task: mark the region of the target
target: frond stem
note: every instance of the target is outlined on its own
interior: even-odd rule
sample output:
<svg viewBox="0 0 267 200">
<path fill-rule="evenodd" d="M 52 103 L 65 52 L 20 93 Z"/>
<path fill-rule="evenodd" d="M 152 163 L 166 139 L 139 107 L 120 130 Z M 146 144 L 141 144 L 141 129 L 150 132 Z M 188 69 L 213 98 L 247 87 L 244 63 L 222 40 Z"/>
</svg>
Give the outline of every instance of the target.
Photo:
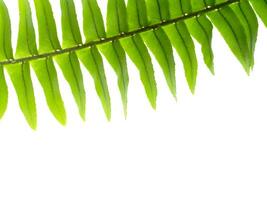
<svg viewBox="0 0 267 200">
<path fill-rule="evenodd" d="M 177 23 L 181 21 L 202 15 L 223 8 L 232 4 L 240 2 L 240 0 L 228 0 L 228 1 L 221 3 L 219 3 L 213 6 L 209 6 L 203 9 L 189 13 L 179 17 L 163 21 L 159 23 L 154 24 L 135 30 L 118 35 L 101 39 L 96 41 L 94 41 L 68 48 L 62 49 L 56 51 L 40 54 L 22 58 L 12 59 L 0 62 L 0 65 L 6 65 L 22 63 L 29 62 L 31 61 L 49 57 L 52 57 L 66 53 L 72 52 L 84 49 L 114 41 L 129 37 L 145 32 L 155 29 L 161 28 L 161 27 Z"/>
</svg>

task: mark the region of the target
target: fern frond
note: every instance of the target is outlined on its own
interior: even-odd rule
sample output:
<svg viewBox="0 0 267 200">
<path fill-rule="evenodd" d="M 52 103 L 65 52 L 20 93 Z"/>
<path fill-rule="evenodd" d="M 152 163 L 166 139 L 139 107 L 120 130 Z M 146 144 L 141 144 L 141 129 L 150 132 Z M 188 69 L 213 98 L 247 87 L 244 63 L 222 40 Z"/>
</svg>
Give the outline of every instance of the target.
<svg viewBox="0 0 267 200">
<path fill-rule="evenodd" d="M 177 52 L 183 63 L 185 74 L 190 90 L 194 93 L 197 80 L 198 63 L 193 38 L 201 45 L 203 58 L 209 70 L 214 74 L 214 57 L 212 47 L 212 35 L 213 27 L 217 28 L 233 53 L 249 75 L 254 65 L 254 54 L 258 32 L 257 14 L 267 26 L 267 2 L 263 0 L 128 0 L 126 5 L 125 0 L 108 0 L 107 11 L 107 23 L 105 27 L 103 16 L 99 7 L 97 0 L 82 0 L 83 14 L 83 31 L 79 28 L 74 0 L 60 0 L 61 9 L 62 45 L 59 41 L 57 29 L 50 0 L 34 0 L 34 8 L 30 7 L 28 0 L 18 0 L 20 21 L 16 52 L 13 52 L 11 38 L 11 21 L 4 1 L 0 0 L 0 118 L 4 115 L 8 100 L 8 91 L 5 79 L 4 68 L 8 72 L 18 97 L 20 107 L 28 123 L 34 130 L 37 126 L 37 112 L 31 74 L 31 68 L 36 75 L 43 89 L 50 111 L 61 124 L 66 124 L 67 119 L 63 100 L 61 96 L 55 63 L 57 63 L 69 85 L 82 119 L 86 119 L 86 93 L 84 87 L 83 76 L 80 62 L 84 65 L 94 80 L 96 90 L 107 118 L 111 119 L 111 101 L 103 63 L 103 55 L 116 73 L 125 116 L 127 115 L 127 110 L 129 77 L 127 67 L 127 55 L 136 66 L 149 101 L 152 107 L 156 109 L 157 95 L 157 87 L 150 52 L 154 55 L 160 66 L 171 93 L 176 99 L 176 86 L 175 67 L 173 47 Z M 36 31 L 33 25 L 32 9 L 35 9 L 38 26 L 39 41 L 37 46 L 36 37 Z M 82 32 L 87 40 L 83 42 Z"/>
</svg>

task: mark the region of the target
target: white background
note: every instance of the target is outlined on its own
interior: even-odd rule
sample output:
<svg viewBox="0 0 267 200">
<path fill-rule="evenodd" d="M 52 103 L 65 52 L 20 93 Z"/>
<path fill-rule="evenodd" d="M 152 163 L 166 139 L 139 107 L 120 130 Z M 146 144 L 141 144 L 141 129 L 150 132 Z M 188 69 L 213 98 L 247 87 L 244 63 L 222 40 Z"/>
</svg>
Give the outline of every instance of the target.
<svg viewBox="0 0 267 200">
<path fill-rule="evenodd" d="M 266 64 L 267 40 L 267 31 L 261 23 L 256 54 L 256 64 L 253 72 L 249 78 L 231 53 L 219 35 L 215 30 L 213 46 L 215 54 L 216 76 L 211 76 L 202 61 L 200 47 L 196 45 L 199 61 L 199 73 L 196 94 L 191 95 L 185 81 L 181 62 L 176 54 L 178 94 L 178 103 L 173 99 L 166 86 L 161 70 L 155 61 L 155 68 L 159 91 L 157 111 L 153 111 L 148 104 L 135 66 L 128 60 L 130 77 L 129 100 L 129 119 L 124 120 L 120 98 L 116 83 L 116 76 L 105 60 L 106 71 L 111 93 L 113 114 L 112 122 L 107 122 L 95 92 L 92 79 L 87 72 L 83 69 L 87 95 L 87 122 L 81 122 L 69 89 L 59 70 L 60 85 L 68 113 L 68 127 L 62 127 L 53 119 L 46 106 L 45 100 L 38 82 L 33 74 L 39 117 L 39 124 L 37 133 L 30 130 L 19 110 L 16 96 L 9 79 L 7 79 L 10 90 L 9 107 L 4 119 L 0 121 L 0 200 L 89 200 L 104 200 L 108 199 L 125 200 L 178 200 L 192 200 L 199 199 L 212 200 L 267 199 L 267 68 Z M 11 11 L 14 42 L 16 39 L 18 13 L 16 0 L 6 1 Z M 57 21 L 60 21 L 59 1 L 53 1 L 53 7 Z M 107 0 L 100 2 L 104 13 Z M 81 16 L 80 2 L 77 1 L 79 18 Z"/>
</svg>

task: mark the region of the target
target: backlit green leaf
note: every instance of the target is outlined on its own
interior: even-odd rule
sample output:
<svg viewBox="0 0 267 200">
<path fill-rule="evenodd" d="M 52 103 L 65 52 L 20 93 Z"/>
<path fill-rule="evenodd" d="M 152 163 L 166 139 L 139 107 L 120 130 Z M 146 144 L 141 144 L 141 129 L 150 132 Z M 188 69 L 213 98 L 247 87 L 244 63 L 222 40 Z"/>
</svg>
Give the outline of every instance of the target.
<svg viewBox="0 0 267 200">
<path fill-rule="evenodd" d="M 267 26 L 267 11 L 266 13 L 267 7 L 267 1 L 265 0 L 249 0 L 249 1 L 253 6 L 255 10 L 258 14 L 262 21 L 264 22 L 265 26 Z"/>
<path fill-rule="evenodd" d="M 0 68 L 0 119 L 2 118 L 7 108 L 8 100 L 8 90 L 4 75 L 3 67 L 1 65 Z"/>
<path fill-rule="evenodd" d="M 128 31 L 127 18 L 127 12 L 124 0 L 109 0 L 108 3 L 107 23 L 107 30 L 108 36 L 112 36 L 127 32 Z"/>
<path fill-rule="evenodd" d="M 8 60 L 13 58 L 13 53 L 11 41 L 11 27 L 10 20 L 7 8 L 3 1 L 4 0 L 0 0 L 0 60 Z"/>
<path fill-rule="evenodd" d="M 19 4 L 20 18 L 19 29 L 17 46 L 16 53 L 16 58 L 22 58 L 26 56 L 37 55 L 38 53 L 36 42 L 36 39 L 35 32 L 32 20 L 32 15 L 30 6 L 28 0 L 19 0 Z"/>
<path fill-rule="evenodd" d="M 64 48 L 68 48 L 72 47 L 76 45 L 82 44 L 82 37 L 81 35 L 76 13 L 75 6 L 73 0 L 60 0 L 61 9 L 62 15 L 61 19 L 62 29 L 63 44 L 62 47 Z"/>
<path fill-rule="evenodd" d="M 142 40 L 140 36 L 137 35 L 130 38 L 125 39 L 121 40 L 121 43 L 123 47 L 126 51 L 128 55 L 138 69 L 140 74 L 141 80 L 144 86 L 146 93 L 151 105 L 154 109 L 156 108 L 157 92 L 157 88 L 154 74 L 153 65 L 151 61 L 151 59 L 147 49 Z"/>
<path fill-rule="evenodd" d="M 66 115 L 63 101 L 60 93 L 58 80 L 56 71 L 52 57 L 47 57 L 47 58 L 40 60 L 32 62 L 33 67 L 38 79 L 40 83 L 43 88 L 46 98 L 48 106 L 55 117 L 63 126 L 66 122 Z M 38 24 L 39 36 L 39 52 L 56 51 L 62 48 L 61 47 L 57 35 L 56 24 L 53 16 L 53 12 L 49 0 L 34 0 L 35 5 Z"/>
<path fill-rule="evenodd" d="M 146 0 L 146 4 L 148 9 L 149 19 L 149 20 L 152 24 L 161 22 L 161 21 L 169 19 L 170 15 L 169 10 L 169 4 L 168 0 Z"/>
<path fill-rule="evenodd" d="M 24 63 L 22 64 L 8 65 L 7 70 L 10 76 L 18 97 L 20 107 L 27 121 L 32 129 L 36 129 L 37 127 L 37 116 L 35 100 L 32 82 L 31 80 L 30 69 L 29 63 Z"/>
<path fill-rule="evenodd" d="M 218 10 L 219 11 L 209 13 L 209 17 L 213 23 L 219 31 L 234 54 L 236 56 L 243 66 L 245 70 L 249 75 L 250 72 L 250 65 L 251 67 L 250 54 L 249 47 L 247 41 L 247 39 L 244 28 L 236 15 L 231 8 L 227 7 L 226 8 Z"/>
<path fill-rule="evenodd" d="M 249 54 L 250 62 L 250 66 L 253 67 L 254 63 L 254 57 L 255 47 L 257 39 L 258 31 L 258 23 L 257 18 L 254 12 L 249 3 L 245 0 L 241 0 L 240 4 L 237 4 L 231 7 L 239 19 L 245 31 L 246 36 L 249 50 L 250 56 Z"/>
<path fill-rule="evenodd" d="M 258 31 L 257 14 L 267 27 L 267 0 L 107 0 L 107 10 L 103 9 L 103 13 L 106 14 L 106 27 L 98 0 L 81 0 L 81 4 L 77 4 L 75 0 L 59 0 L 61 17 L 61 23 L 57 24 L 54 18 L 54 0 L 17 0 L 19 13 L 19 29 L 15 57 L 12 48 L 12 42 L 11 29 L 16 22 L 11 20 L 4 0 L 0 0 L 0 119 L 6 111 L 8 100 L 8 91 L 4 69 L 6 69 L 17 94 L 20 107 L 29 125 L 35 130 L 37 123 L 37 116 L 30 64 L 31 64 L 44 92 L 49 109 L 58 121 L 62 124 L 66 124 L 66 114 L 54 61 L 58 64 L 70 88 L 81 116 L 85 120 L 86 110 L 86 97 L 80 60 L 93 78 L 96 91 L 108 119 L 111 119 L 111 102 L 102 54 L 107 60 L 117 75 L 119 88 L 123 105 L 124 114 L 127 115 L 128 93 L 129 78 L 127 66 L 126 53 L 139 71 L 141 80 L 150 103 L 154 109 L 157 103 L 157 87 L 152 60 L 149 53 L 153 54 L 162 70 L 171 93 L 176 96 L 175 60 L 173 53 L 173 47 L 177 52 L 183 64 L 186 78 L 191 91 L 195 91 L 198 69 L 198 65 L 193 36 L 200 45 L 205 63 L 212 73 L 214 73 L 214 58 L 212 47 L 213 25 L 217 28 L 235 56 L 240 62 L 248 74 L 252 71 Z M 34 23 L 37 19 L 39 44 L 37 44 L 36 40 Z M 58 24 L 61 28 L 62 45 L 58 38 Z M 78 21 L 77 12 L 81 12 L 83 18 Z M 79 24 L 83 24 L 83 34 L 81 33 Z M 32 16 L 32 10 L 37 15 Z M 35 4 L 31 7 L 31 3 Z"/>
<path fill-rule="evenodd" d="M 48 58 L 36 61 L 34 61 L 31 63 L 39 81 L 43 89 L 46 99 L 48 106 L 50 109 L 55 118 L 63 125 L 67 124 L 66 123 L 66 114 L 64 105 L 60 92 L 58 81 L 57 74 L 53 61 L 51 57 Z"/>
<path fill-rule="evenodd" d="M 61 49 L 57 34 L 56 24 L 53 16 L 53 12 L 49 1 L 47 0 L 34 0 L 36 11 L 37 18 L 38 22 L 39 42 L 39 53 L 47 52 Z"/>
<path fill-rule="evenodd" d="M 171 42 L 178 53 L 183 63 L 184 67 L 185 75 L 190 89 L 194 94 L 196 83 L 197 73 L 197 69 L 198 65 L 196 56 L 195 51 L 195 47 L 193 41 L 187 28 L 184 22 L 180 22 L 164 27 L 164 29 L 168 36 Z M 165 7 L 161 7 L 160 10 L 166 10 L 165 12 L 169 11 L 169 6 L 172 7 L 169 14 L 168 13 L 168 18 L 170 18 L 174 16 L 182 16 L 184 13 L 183 8 L 181 3 L 177 1 L 165 1 L 171 4 L 164 3 Z"/>
<path fill-rule="evenodd" d="M 111 105 L 109 92 L 106 78 L 103 63 L 101 56 L 98 51 L 95 47 L 88 49 L 78 52 L 78 55 L 80 59 L 86 68 L 90 73 L 95 83 L 95 87 L 98 95 L 100 99 L 106 115 L 107 119 L 110 120 L 111 118 Z"/>
<path fill-rule="evenodd" d="M 86 105 L 86 96 L 84 87 L 83 78 L 78 58 L 75 52 L 70 52 L 65 54 L 61 55 L 55 57 L 55 59 L 63 73 L 63 74 L 69 85 L 77 105 L 79 110 L 80 115 L 85 121 Z M 61 5 L 62 15 L 61 22 L 62 20 L 62 26 L 63 48 L 68 48 L 82 43 L 82 39 L 78 23 L 74 4 L 72 0 L 60 0 Z"/>
<path fill-rule="evenodd" d="M 79 109 L 80 116 L 85 120 L 86 114 L 86 95 L 84 87 L 83 78 L 81 70 L 79 61 L 77 56 L 75 52 L 71 52 L 66 54 L 65 54 L 55 57 L 56 60 L 63 73 L 63 74 L 69 85 L 77 105 Z"/>
<path fill-rule="evenodd" d="M 78 52 L 78 56 L 86 68 L 90 73 L 95 82 L 95 86 L 96 90 L 101 102 L 107 118 L 109 121 L 111 118 L 111 105 L 109 92 L 102 58 L 97 48 L 93 46 L 92 48 L 83 50 Z M 103 18 L 99 7 L 96 0 L 82 0 L 83 8 L 83 13 L 84 21 L 83 25 L 85 37 L 87 42 L 89 42 L 105 38 L 106 35 L 104 25 Z"/>
<path fill-rule="evenodd" d="M 113 41 L 111 42 L 106 44 L 99 47 L 101 51 L 104 55 L 114 70 L 117 75 L 118 79 L 118 85 L 121 95 L 124 111 L 124 115 L 127 116 L 128 91 L 129 79 L 126 59 L 126 55 L 119 41 Z M 107 16 L 107 36 L 111 36 L 115 34 L 119 35 L 120 34 L 126 31 L 127 31 L 127 20 L 125 11 L 125 7 L 122 6 L 120 2 L 113 1 L 109 1 Z M 115 5 L 120 5 L 120 7 Z M 118 12 L 115 14 L 113 13 Z M 116 24 L 116 26 L 113 25 Z"/>
<path fill-rule="evenodd" d="M 167 26 L 163 29 L 165 30 L 173 45 L 178 53 L 179 54 L 184 66 L 185 74 L 189 87 L 192 93 L 196 92 L 195 91 L 196 82 L 197 74 L 197 69 L 198 65 L 195 53 L 195 47 L 191 37 L 190 36 L 185 24 L 183 23 L 178 23 L 174 25 Z"/>
<path fill-rule="evenodd" d="M 186 19 L 186 24 L 191 35 L 201 44 L 204 61 L 207 66 L 213 75 L 214 73 L 214 57 L 212 47 L 212 35 L 213 27 L 211 23 L 208 19 L 207 17 L 202 15 L 203 16 L 198 16 L 194 18 L 187 20 Z M 179 7 L 184 9 L 182 11 L 181 9 L 181 14 L 188 13 L 193 10 L 196 10 L 205 8 L 205 2 L 202 0 L 191 0 L 192 6 L 188 5 L 189 4 L 187 0 L 183 0 L 182 2 L 182 6 Z M 188 8 L 185 10 L 184 6 Z"/>
<path fill-rule="evenodd" d="M 82 0 L 83 10 L 83 24 L 84 32 L 86 39 L 87 42 L 93 41 L 98 39 L 101 38 L 105 38 L 106 34 L 105 35 L 105 31 L 103 19 L 101 12 L 96 0 Z"/>
<path fill-rule="evenodd" d="M 8 65 L 6 68 L 13 84 L 18 97 L 20 107 L 27 121 L 32 129 L 37 129 L 37 116 L 35 100 L 33 86 L 31 78 L 30 67 L 29 62 L 24 62 L 20 64 Z M 16 58 L 22 58 L 26 56 L 30 56 L 35 55 L 38 53 L 36 45 L 34 27 L 33 27 L 31 11 L 30 6 L 28 0 L 19 0 L 20 19 L 19 28 L 18 40 L 16 54 Z"/>
<path fill-rule="evenodd" d="M 1 0 L 0 1 L 0 59 L 1 61 L 6 60 L 12 59 L 13 57 L 12 47 L 11 42 L 11 29 L 10 20 L 7 8 L 3 1 Z M 0 65 L 0 118 L 2 118 L 6 110 L 8 102 L 8 89 L 6 84 L 4 72 L 3 67 L 3 65 Z"/>
<path fill-rule="evenodd" d="M 176 83 L 175 68 L 175 64 L 173 54 L 172 45 L 169 39 L 165 33 L 161 28 L 159 28 L 148 32 L 142 33 L 142 37 L 152 53 L 154 54 L 162 69 L 171 92 L 176 99 Z M 163 8 L 159 8 L 155 10 L 157 11 L 150 9 L 148 9 L 148 16 L 150 16 L 149 20 L 153 20 L 152 18 L 155 12 L 158 12 L 158 16 L 160 17 L 160 20 L 164 20 L 164 18 L 161 18 L 163 13 L 159 12 L 165 9 Z M 141 8 L 142 6 L 145 7 L 144 1 L 142 0 L 135 0 L 138 5 L 136 8 L 140 8 L 138 9 L 143 10 L 146 8 Z M 140 11 L 131 9 L 128 11 L 129 15 L 136 15 L 133 13 L 137 13 Z M 142 21 L 148 21 L 147 19 L 143 19 Z M 140 23 L 139 28 L 143 27 Z M 144 14 L 142 17 L 147 18 Z M 138 17 L 134 20 L 138 21 Z M 165 2 L 164 5 L 167 6 Z"/>
</svg>

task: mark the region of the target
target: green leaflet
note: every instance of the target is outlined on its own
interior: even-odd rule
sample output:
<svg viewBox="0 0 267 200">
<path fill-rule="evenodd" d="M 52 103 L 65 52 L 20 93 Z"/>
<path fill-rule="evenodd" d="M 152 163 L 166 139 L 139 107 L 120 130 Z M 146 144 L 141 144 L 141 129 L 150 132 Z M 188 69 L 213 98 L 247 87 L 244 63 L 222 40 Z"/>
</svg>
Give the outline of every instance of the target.
<svg viewBox="0 0 267 200">
<path fill-rule="evenodd" d="M 197 60 L 195 53 L 195 49 L 193 41 L 187 28 L 184 22 L 180 22 L 175 24 L 164 27 L 164 29 L 168 36 L 171 42 L 178 53 L 182 61 L 184 66 L 185 74 L 190 90 L 194 93 L 196 84 L 197 73 L 197 69 L 198 65 Z M 182 5 L 178 2 L 170 1 L 170 5 L 169 5 L 169 1 L 163 1 L 166 3 L 163 3 L 163 7 L 157 9 L 162 11 L 167 10 L 163 13 L 167 13 L 168 10 L 169 12 L 169 6 L 171 7 L 177 7 L 177 11 L 181 10 L 183 9 Z M 168 14 L 168 19 L 172 16 L 176 15 L 177 16 L 182 16 L 182 13 L 177 13 L 174 9 L 170 9 L 171 13 Z"/>
<path fill-rule="evenodd" d="M 52 57 L 47 57 L 47 58 L 35 61 L 31 63 L 45 94 L 48 106 L 54 116 L 61 124 L 66 125 L 66 114 L 63 101 L 60 93 L 57 74 Z M 39 52 L 47 52 L 56 51 L 61 49 L 57 34 L 56 26 L 51 6 L 48 0 L 34 0 L 35 5 L 38 24 L 39 36 Z"/>
<path fill-rule="evenodd" d="M 73 46 L 82 44 L 82 37 L 81 35 L 76 13 L 75 6 L 73 0 L 60 0 L 61 9 L 62 17 L 61 15 L 62 32 L 63 42 L 62 47 L 64 48 L 68 48 L 73 47 Z"/>
<path fill-rule="evenodd" d="M 28 0 L 18 0 L 19 4 L 20 18 L 19 29 L 17 46 L 16 53 L 16 58 L 22 58 L 26 56 L 37 55 L 38 53 L 36 42 L 36 39 L 35 32 L 32 20 L 32 15 L 30 6 Z"/>
<path fill-rule="evenodd" d="M 78 55 L 80 59 L 90 73 L 95 83 L 95 87 L 98 95 L 102 103 L 107 119 L 110 120 L 111 118 L 111 108 L 110 97 L 106 78 L 102 59 L 100 54 L 96 48 L 92 47 L 93 48 L 83 50 L 78 52 Z"/>
<path fill-rule="evenodd" d="M 218 10 L 219 11 L 209 13 L 209 17 L 213 23 L 217 28 L 234 54 L 236 56 L 243 66 L 245 70 L 248 74 L 250 73 L 250 69 L 251 63 L 249 47 L 247 43 L 247 39 L 244 28 L 243 27 L 240 21 L 236 15 L 230 7 L 226 7 L 226 8 Z"/>
<path fill-rule="evenodd" d="M 1 0 L 0 1 L 0 60 L 8 60 L 13 58 L 12 48 L 11 43 L 11 33 L 10 20 L 8 12 L 6 7 L 3 1 Z M 2 118 L 7 108 L 8 100 L 8 90 L 7 85 L 5 79 L 3 67 L 4 66 L 0 65 L 0 118 Z"/>
<path fill-rule="evenodd" d="M 36 129 L 37 127 L 37 117 L 35 99 L 33 87 L 31 79 L 29 63 L 22 63 L 24 64 L 20 64 L 10 65 L 6 67 L 17 94 L 19 100 L 19 104 L 22 111 L 28 123 L 32 129 Z"/>
<path fill-rule="evenodd" d="M 124 0 L 109 0 L 108 3 L 107 23 L 107 30 L 108 36 L 113 36 L 124 33 L 128 31 L 127 18 L 127 12 Z"/>
<path fill-rule="evenodd" d="M 65 54 L 54 57 L 59 66 L 63 74 L 69 85 L 75 100 L 78 107 L 81 118 L 85 120 L 86 110 L 86 95 L 84 87 L 83 78 L 78 58 L 75 52 L 72 52 Z M 78 23 L 74 4 L 72 0 L 61 0 L 60 3 L 61 3 L 62 17 L 61 19 L 62 23 L 63 48 L 66 48 L 81 44 L 82 43 L 82 39 Z"/>
<path fill-rule="evenodd" d="M 174 97 L 176 98 L 176 89 L 175 62 L 174 60 L 172 46 L 170 40 L 162 29 L 158 29 L 151 32 L 149 32 L 142 34 L 142 37 L 152 53 L 154 54 L 162 69 L 166 80 L 170 90 Z"/>
<path fill-rule="evenodd" d="M 106 35 L 105 32 L 104 24 L 102 15 L 101 14 L 100 8 L 99 8 L 96 0 L 82 0 L 83 10 L 83 19 L 84 17 L 83 23 L 84 35 L 85 33 L 86 41 L 87 43 L 92 41 L 97 40 L 100 38 L 105 38 Z"/>
<path fill-rule="evenodd" d="M 66 123 L 66 114 L 63 101 L 60 93 L 58 81 L 57 74 L 53 61 L 51 57 L 48 57 L 48 58 L 36 61 L 34 61 L 31 63 L 39 81 L 44 91 L 46 99 L 48 106 L 56 119 L 63 125 L 67 124 Z"/>
<path fill-rule="evenodd" d="M 34 0 L 36 11 L 37 18 L 38 22 L 39 42 L 39 53 L 44 53 L 53 51 L 61 49 L 61 48 L 57 35 L 57 33 L 55 21 L 53 16 L 53 12 L 50 4 L 48 0 Z"/>
<path fill-rule="evenodd" d="M 28 62 L 24 62 L 26 63 L 10 65 L 6 66 L 8 72 L 14 87 L 17 94 L 20 107 L 28 123 L 32 129 L 37 129 L 37 117 L 35 99 L 33 87 L 31 79 L 30 66 Z M 22 57 L 35 55 L 37 54 L 37 50 L 35 38 L 35 34 L 31 18 L 31 12 L 29 4 L 27 0 L 19 0 L 20 19 L 18 40 L 16 54 L 16 58 L 22 58 Z"/>
<path fill-rule="evenodd" d="M 165 20 L 169 19 L 169 4 L 167 0 L 146 0 L 146 4 L 148 9 L 149 19 L 150 23 L 155 24 L 153 23 L 158 23 Z"/>
<path fill-rule="evenodd" d="M 56 60 L 63 73 L 64 76 L 70 86 L 73 95 L 79 110 L 80 115 L 84 121 L 86 117 L 86 95 L 84 87 L 83 78 L 78 58 L 75 52 L 71 52 L 66 54 L 65 54 L 55 57 Z"/>
<path fill-rule="evenodd" d="M 127 8 L 128 18 L 128 23 L 129 29 L 130 31 L 137 30 L 146 26 L 149 24 L 147 16 L 147 8 L 146 8 L 144 0 L 128 0 Z"/>
<path fill-rule="evenodd" d="M 36 129 L 37 125 L 37 118 L 35 100 L 31 78 L 30 73 L 30 67 L 28 62 L 20 64 L 12 65 L 5 66 L 8 72 L 18 97 L 20 107 L 27 121 L 31 128 Z M 32 28 L 32 24 L 28 23 L 28 19 L 31 15 L 31 11 L 28 8 L 28 2 L 24 0 L 24 1 L 20 0 L 19 3 L 20 16 L 21 16 L 18 39 L 16 58 L 19 58 L 25 56 L 30 56 L 36 53 L 37 51 L 35 42 L 35 38 L 34 31 Z M 11 31 L 8 31 L 5 36 L 6 43 L 5 44 L 11 52 Z M 10 25 L 7 19 L 6 24 L 7 30 L 10 30 Z M 5 15 L 8 16 L 7 9 Z M 4 88 L 5 87 L 3 82 L 2 84 Z M 2 89 L 6 92 L 5 88 Z M 32 37 L 33 39 L 29 38 L 27 37 Z M 28 29 L 29 31 L 27 35 Z M 27 43 L 24 42 L 27 41 Z"/>
<path fill-rule="evenodd" d="M 104 55 L 114 70 L 117 75 L 118 79 L 118 85 L 121 95 L 121 97 L 123 105 L 124 115 L 127 116 L 128 93 L 129 78 L 126 59 L 126 55 L 119 41 L 113 41 L 110 43 L 108 43 L 99 47 L 100 50 Z M 107 15 L 107 36 L 111 36 L 115 34 L 119 35 L 120 34 L 126 31 L 127 31 L 127 18 L 124 11 L 123 6 L 120 2 L 118 3 L 115 1 L 109 1 Z M 118 12 L 115 15 L 114 12 Z M 121 6 L 116 6 L 117 4 Z"/>
<path fill-rule="evenodd" d="M 154 109 L 156 108 L 157 92 L 157 88 L 155 79 L 154 74 L 153 66 L 149 53 L 140 36 L 138 35 L 137 35 L 130 38 L 120 40 L 123 47 L 126 51 L 128 55 L 133 62 L 137 67 L 139 71 L 142 83 L 143 83 L 146 93 L 151 105 Z"/>
<path fill-rule="evenodd" d="M 111 105 L 109 92 L 102 58 L 97 48 L 93 46 L 92 48 L 83 50 L 78 52 L 78 56 L 89 72 L 94 79 L 95 85 L 96 90 L 101 102 L 107 118 L 109 121 L 111 118 Z M 96 0 L 82 0 L 83 6 L 84 27 L 84 32 L 87 42 L 90 42 L 104 38 L 105 38 L 106 34 L 105 32 L 103 20 L 101 12 Z"/>
<path fill-rule="evenodd" d="M 2 118 L 7 108 L 8 100 L 8 90 L 7 85 L 5 79 L 3 68 L 4 67 L 0 66 L 0 119 Z"/>
<path fill-rule="evenodd" d="M 250 60 L 250 67 L 253 67 L 254 63 L 254 55 L 257 38 L 258 32 L 258 23 L 257 18 L 252 8 L 247 0 L 241 0 L 240 4 L 234 5 L 232 7 L 233 10 L 239 19 L 245 31 L 246 36 L 250 55 L 249 54 Z"/>
<path fill-rule="evenodd" d="M 195 91 L 196 82 L 197 74 L 197 66 L 198 66 L 196 57 L 195 52 L 195 47 L 193 42 L 184 23 L 178 23 L 174 25 L 166 26 L 164 29 L 166 32 L 176 50 L 180 56 L 184 66 L 185 74 L 189 87 L 192 93 L 196 92 Z"/>
<path fill-rule="evenodd" d="M 211 73 L 214 74 L 214 57 L 212 47 L 212 35 L 213 27 L 211 23 L 207 18 L 207 17 L 202 15 L 185 21 L 188 29 L 191 35 L 201 44 L 204 61 Z M 191 0 L 192 8 L 191 8 L 189 4 L 190 4 L 188 0 L 183 0 L 180 7 L 180 14 L 188 13 L 193 10 L 196 10 L 201 9 L 205 7 L 205 4 L 203 0 Z M 170 7 L 176 8 L 177 7 L 170 5 Z M 175 10 L 172 12 L 175 13 Z M 176 1 L 172 1 L 170 2 L 174 2 Z M 180 4 L 175 4 L 178 5 Z"/>
<path fill-rule="evenodd" d="M 191 2 L 191 7 L 192 11 L 196 11 L 204 9 L 206 9 L 211 6 L 214 6 L 216 1 L 217 0 L 190 0 Z M 228 0 L 222 0 L 219 2 L 225 2 Z M 184 2 L 185 1 L 187 0 L 183 0 L 183 4 Z"/>
<path fill-rule="evenodd" d="M 163 71 L 166 80 L 170 90 L 174 97 L 176 98 L 176 86 L 175 65 L 172 47 L 171 43 L 169 39 L 165 33 L 161 28 L 146 32 L 141 35 L 146 44 L 149 48 L 150 50 L 155 56 Z M 142 13 L 145 9 L 145 4 L 143 0 L 133 0 L 137 6 L 135 6 L 136 9 L 140 9 Z M 147 17 L 145 13 L 144 14 L 140 16 L 136 16 L 138 18 L 134 19 L 132 16 L 132 20 L 139 21 L 148 22 Z M 128 15 L 131 16 L 131 15 L 135 16 L 135 13 L 137 13 L 140 11 L 129 8 Z M 152 16 L 155 11 L 150 9 L 148 9 L 148 16 Z M 147 26 L 147 24 L 139 24 L 139 29 L 143 26 Z M 162 14 L 158 10 L 157 8 L 158 13 L 159 17 Z M 140 19 L 140 17 L 142 17 L 145 19 Z M 129 5 L 131 5 L 130 2 Z"/>
<path fill-rule="evenodd" d="M 191 20 L 186 21 L 186 25 L 187 25 L 189 31 L 194 38 L 201 44 L 202 48 L 202 52 L 205 64 L 206 64 L 208 68 L 211 72 L 213 74 L 215 73 L 214 68 L 214 57 L 212 47 L 212 33 L 213 27 L 209 20 L 204 16 L 201 16 Z"/>
<path fill-rule="evenodd" d="M 121 95 L 121 97 L 123 105 L 124 115 L 127 116 L 128 92 L 129 79 L 127 65 L 125 52 L 119 42 L 115 41 L 114 42 L 104 45 L 103 45 L 99 47 L 101 51 L 108 61 L 113 68 L 118 78 L 118 85 Z"/>
<path fill-rule="evenodd" d="M 151 105 L 154 109 L 156 108 L 157 90 L 156 83 L 154 75 L 154 71 L 152 62 L 148 51 L 143 41 L 142 40 L 141 36 L 137 35 L 132 36 L 132 37 L 124 39 L 121 40 L 121 43 L 128 55 L 138 69 L 140 74 L 141 80 L 144 86 L 146 93 Z M 129 1 L 128 8 L 128 14 L 131 20 L 136 21 L 138 21 L 138 23 L 129 23 L 129 30 L 130 29 L 134 28 L 131 26 L 138 26 L 138 28 L 142 27 L 143 24 L 140 23 L 146 23 L 146 19 L 139 18 L 139 17 L 143 17 L 146 15 L 144 9 L 145 8 L 141 8 L 141 4 L 139 5 L 136 3 L 141 3 L 136 1 L 134 2 Z M 140 15 L 138 15 L 136 20 L 135 15 L 131 15 L 131 12 L 134 12 L 134 8 L 139 9 L 139 7 L 141 11 Z M 121 9 L 120 13 L 126 13 L 126 7 L 121 5 L 120 8 L 124 10 L 123 12 Z M 120 0 L 120 1 L 122 5 L 123 0 Z"/>
<path fill-rule="evenodd" d="M 3 1 L 4 0 L 0 0 L 0 59 L 1 61 L 5 60 L 9 60 L 13 58 L 13 52 L 11 42 L 11 29 L 10 20 L 7 8 Z"/>
<path fill-rule="evenodd" d="M 249 0 L 249 1 L 253 6 L 253 7 L 263 22 L 264 22 L 265 26 L 267 26 L 267 1 L 265 0 Z"/>
<path fill-rule="evenodd" d="M 125 116 L 127 115 L 128 92 L 129 78 L 126 61 L 126 52 L 137 67 L 148 98 L 152 106 L 156 109 L 157 89 L 153 67 L 149 52 L 153 53 L 163 72 L 168 85 L 173 95 L 176 95 L 175 65 L 172 46 L 176 49 L 183 63 L 188 84 L 192 92 L 194 92 L 196 83 L 198 66 L 192 36 L 201 44 L 204 61 L 213 74 L 214 68 L 212 46 L 212 38 L 213 24 L 218 29 L 233 53 L 242 64 L 247 73 L 250 73 L 254 63 L 254 54 L 258 31 L 257 13 L 267 27 L 266 12 L 267 14 L 267 6 L 266 0 L 120 0 L 108 0 L 107 17 L 106 31 L 101 11 L 96 0 L 82 0 L 83 14 L 83 27 L 86 41 L 83 42 L 77 18 L 74 0 L 60 0 L 61 9 L 62 47 L 59 41 L 52 9 L 49 0 L 34 0 L 37 17 L 39 37 L 39 46 L 37 50 L 35 32 L 32 20 L 31 8 L 28 0 L 18 0 L 20 15 L 19 31 L 15 58 L 13 58 L 10 18 L 3 0 L 0 0 L 0 119 L 7 108 L 8 92 L 3 67 L 7 70 L 16 91 L 21 109 L 29 125 L 35 130 L 37 123 L 37 117 L 33 85 L 31 79 L 30 62 L 44 91 L 49 108 L 59 122 L 66 124 L 66 115 L 63 101 L 60 93 L 56 70 L 53 59 L 58 63 L 61 70 L 70 87 L 82 118 L 85 119 L 86 107 L 86 97 L 79 59 L 81 60 L 94 79 L 95 87 L 107 117 L 111 119 L 111 104 L 102 57 L 99 50 L 103 53 L 114 70 L 118 78 L 118 85 L 121 95 Z"/>
</svg>

